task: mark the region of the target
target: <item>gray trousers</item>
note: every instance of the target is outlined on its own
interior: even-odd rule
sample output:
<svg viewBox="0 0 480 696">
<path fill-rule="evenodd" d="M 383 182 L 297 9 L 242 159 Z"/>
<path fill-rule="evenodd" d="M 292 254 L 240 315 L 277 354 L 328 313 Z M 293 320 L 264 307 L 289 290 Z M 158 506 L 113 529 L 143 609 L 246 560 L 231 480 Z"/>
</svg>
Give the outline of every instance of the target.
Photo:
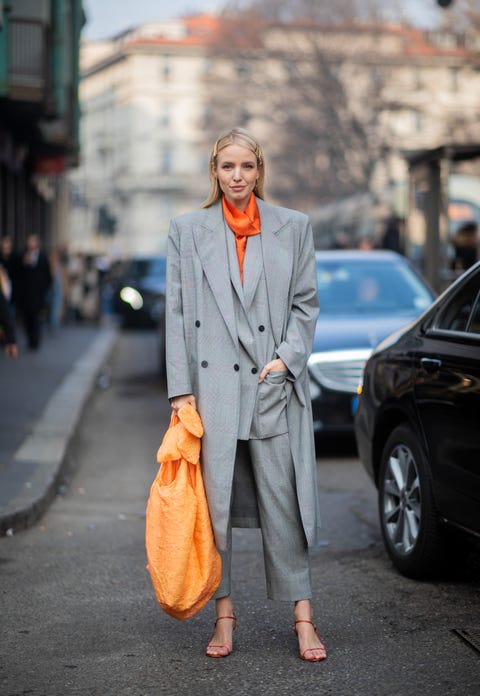
<svg viewBox="0 0 480 696">
<path fill-rule="evenodd" d="M 252 439 L 248 441 L 238 441 L 236 459 L 242 458 L 247 466 L 251 466 L 256 489 L 259 516 L 262 535 L 267 591 L 268 598 L 276 600 L 293 601 L 312 598 L 308 548 L 300 516 L 296 491 L 294 467 L 287 433 L 266 439 Z M 221 552 L 222 562 L 222 580 L 214 596 L 215 599 L 231 595 L 231 574 L 232 540 L 231 524 L 229 524 L 226 550 Z"/>
</svg>

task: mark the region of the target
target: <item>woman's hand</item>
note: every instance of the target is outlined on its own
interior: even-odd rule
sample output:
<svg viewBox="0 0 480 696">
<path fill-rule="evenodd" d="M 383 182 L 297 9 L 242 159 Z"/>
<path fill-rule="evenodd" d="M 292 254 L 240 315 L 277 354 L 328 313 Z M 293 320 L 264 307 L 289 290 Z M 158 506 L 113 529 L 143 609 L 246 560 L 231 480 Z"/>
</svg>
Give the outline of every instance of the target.
<svg viewBox="0 0 480 696">
<path fill-rule="evenodd" d="M 187 395 L 182 395 L 175 397 L 171 400 L 171 408 L 176 414 L 180 408 L 189 403 L 193 405 L 194 408 L 196 408 L 195 398 L 193 394 L 185 394 Z"/>
<path fill-rule="evenodd" d="M 283 361 L 279 358 L 278 358 L 271 361 L 265 365 L 261 372 L 259 376 L 259 383 L 264 381 L 265 378 L 269 372 L 279 372 L 283 371 L 288 372 L 287 368 Z"/>
</svg>

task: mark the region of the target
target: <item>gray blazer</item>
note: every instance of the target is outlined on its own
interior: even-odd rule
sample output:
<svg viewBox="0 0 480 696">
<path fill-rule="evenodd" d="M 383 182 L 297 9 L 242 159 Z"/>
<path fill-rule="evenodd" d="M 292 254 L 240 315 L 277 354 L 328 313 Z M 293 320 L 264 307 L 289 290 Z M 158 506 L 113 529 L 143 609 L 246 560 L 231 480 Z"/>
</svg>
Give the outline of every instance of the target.
<svg viewBox="0 0 480 696">
<path fill-rule="evenodd" d="M 202 443 L 202 470 L 217 546 L 225 549 L 231 501 L 239 418 L 239 372 L 234 367 L 239 362 L 239 346 L 234 312 L 222 207 L 219 203 L 210 208 L 183 215 L 172 220 L 168 239 L 166 317 L 166 345 L 168 397 L 194 393 L 204 428 Z M 268 204 L 257 198 L 261 222 L 261 239 L 271 321 L 277 353 L 290 371 L 287 395 L 287 417 L 291 449 L 295 468 L 299 506 L 307 541 L 312 546 L 318 542 L 319 520 L 315 454 L 306 363 L 311 351 L 318 309 L 318 300 L 314 250 L 310 222 L 302 213 Z M 246 501 L 245 518 L 251 513 L 251 501 Z"/>
</svg>

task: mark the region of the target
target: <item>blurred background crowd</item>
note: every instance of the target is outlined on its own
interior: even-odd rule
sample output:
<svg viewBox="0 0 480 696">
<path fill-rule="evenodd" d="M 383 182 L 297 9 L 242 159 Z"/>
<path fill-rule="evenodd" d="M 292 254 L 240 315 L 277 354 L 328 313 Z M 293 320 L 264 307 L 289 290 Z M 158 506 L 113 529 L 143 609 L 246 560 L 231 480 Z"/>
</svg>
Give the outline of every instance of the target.
<svg viewBox="0 0 480 696">
<path fill-rule="evenodd" d="M 54 248 L 47 252 L 42 249 L 39 235 L 32 234 L 27 236 L 25 248 L 19 253 L 14 248 L 12 239 L 8 236 L 2 237 L 0 243 L 0 289 L 8 304 L 10 314 L 14 323 L 20 324 L 24 330 L 28 348 L 34 351 L 40 347 L 43 327 L 53 334 L 64 324 L 83 322 L 98 322 L 103 313 L 111 313 L 112 309 L 110 287 L 108 282 L 110 267 L 107 259 L 81 253 L 69 254 L 67 247 Z"/>
</svg>

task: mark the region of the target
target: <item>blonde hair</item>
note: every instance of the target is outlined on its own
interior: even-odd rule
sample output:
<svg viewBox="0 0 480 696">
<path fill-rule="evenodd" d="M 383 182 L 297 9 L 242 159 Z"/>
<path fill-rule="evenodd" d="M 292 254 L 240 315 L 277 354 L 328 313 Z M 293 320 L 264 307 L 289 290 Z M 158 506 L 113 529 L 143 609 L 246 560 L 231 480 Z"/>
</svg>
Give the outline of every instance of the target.
<svg viewBox="0 0 480 696">
<path fill-rule="evenodd" d="M 236 127 L 231 130 L 220 135 L 216 141 L 213 147 L 209 163 L 210 191 L 208 197 L 201 206 L 203 208 L 208 208 L 220 200 L 223 195 L 219 185 L 215 172 L 218 154 L 221 150 L 230 145 L 235 144 L 245 147 L 255 154 L 259 171 L 259 176 L 254 189 L 254 194 L 259 198 L 264 199 L 264 188 L 265 168 L 263 152 L 260 145 L 248 131 L 240 127 Z"/>
</svg>

